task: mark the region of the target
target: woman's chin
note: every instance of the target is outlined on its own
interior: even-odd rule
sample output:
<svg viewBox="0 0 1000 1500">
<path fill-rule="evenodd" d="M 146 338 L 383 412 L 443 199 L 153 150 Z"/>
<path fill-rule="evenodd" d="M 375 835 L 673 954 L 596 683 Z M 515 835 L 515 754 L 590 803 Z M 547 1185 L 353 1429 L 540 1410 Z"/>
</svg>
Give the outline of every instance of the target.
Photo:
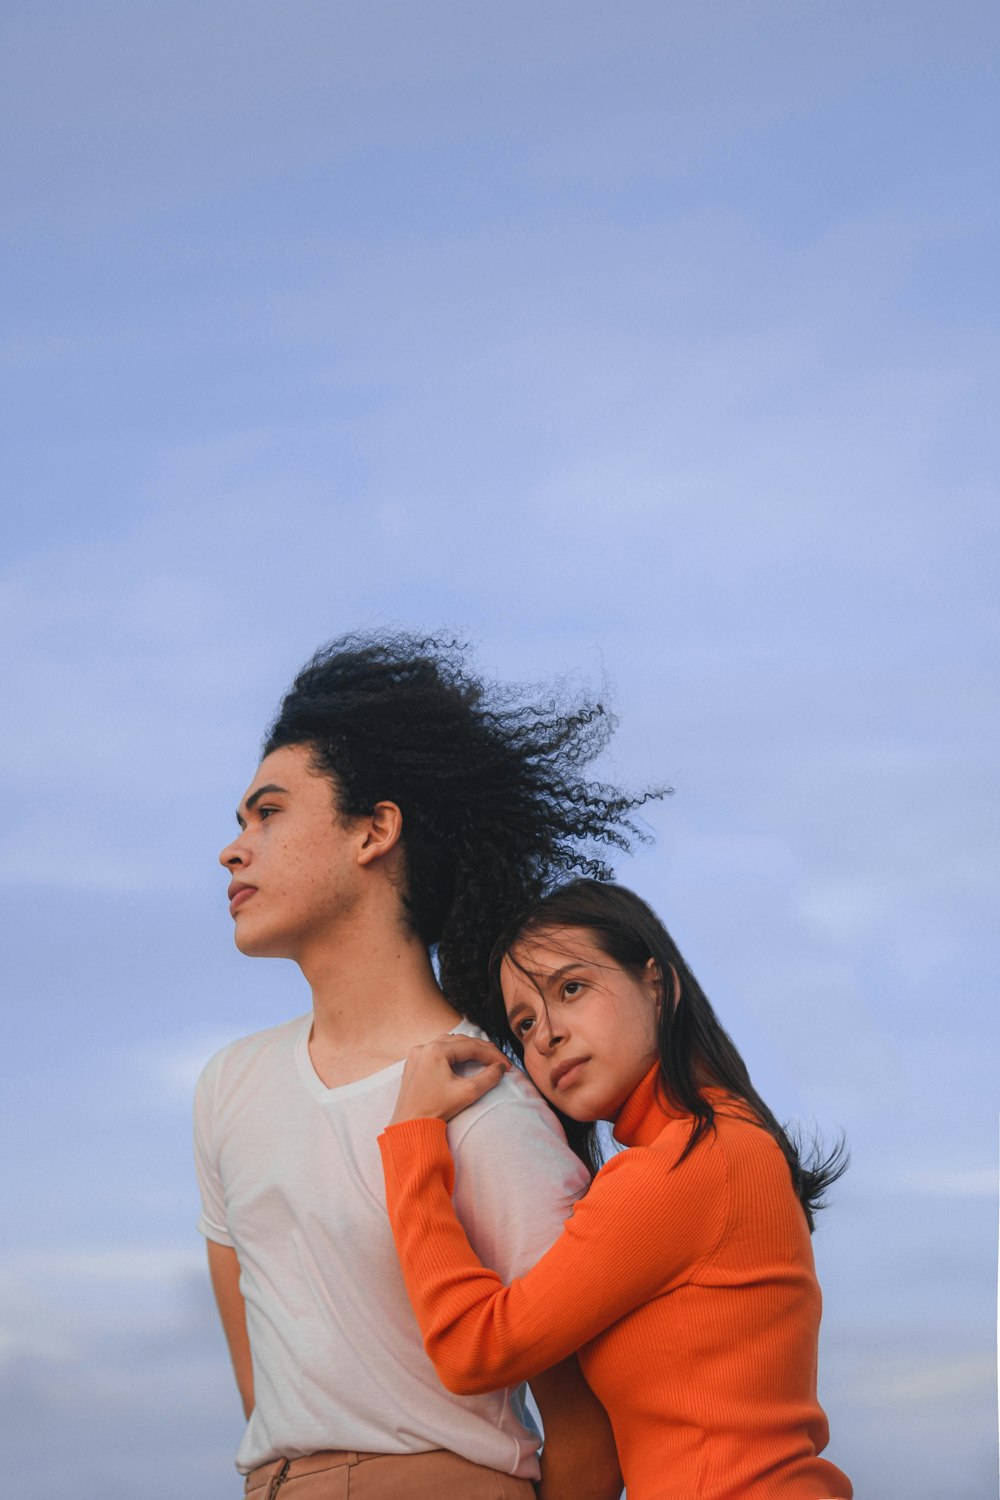
<svg viewBox="0 0 1000 1500">
<path fill-rule="evenodd" d="M 599 1112 L 595 1112 L 591 1101 L 583 1097 L 576 1099 L 571 1093 L 568 1097 L 560 1094 L 558 1090 L 546 1093 L 543 1089 L 546 1098 L 550 1105 L 564 1115 L 573 1120 L 582 1123 L 592 1122 L 603 1117 Z"/>
</svg>

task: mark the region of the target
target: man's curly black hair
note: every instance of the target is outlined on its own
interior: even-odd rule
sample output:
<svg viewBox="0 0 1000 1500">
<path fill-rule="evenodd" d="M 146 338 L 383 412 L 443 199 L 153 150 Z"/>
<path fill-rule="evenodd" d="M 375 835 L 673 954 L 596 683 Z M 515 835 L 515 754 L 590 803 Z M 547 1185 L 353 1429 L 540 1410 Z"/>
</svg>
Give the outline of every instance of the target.
<svg viewBox="0 0 1000 1500">
<path fill-rule="evenodd" d="M 489 1018 L 488 962 L 496 935 L 528 903 L 574 873 L 605 881 L 613 876 L 605 856 L 610 847 L 625 851 L 644 837 L 631 815 L 657 791 L 631 796 L 584 777 L 584 770 L 605 747 L 617 721 L 599 701 L 564 705 L 555 691 L 542 702 L 525 702 L 523 689 L 484 683 L 469 668 L 466 647 L 454 637 L 359 631 L 342 636 L 322 647 L 297 676 L 265 738 L 264 754 L 293 743 L 312 746 L 315 767 L 333 779 L 340 813 L 347 816 L 365 814 L 380 800 L 394 801 L 402 810 L 406 881 L 403 898 L 413 930 L 438 956 L 441 987 L 452 1004 L 481 1025 Z"/>
</svg>

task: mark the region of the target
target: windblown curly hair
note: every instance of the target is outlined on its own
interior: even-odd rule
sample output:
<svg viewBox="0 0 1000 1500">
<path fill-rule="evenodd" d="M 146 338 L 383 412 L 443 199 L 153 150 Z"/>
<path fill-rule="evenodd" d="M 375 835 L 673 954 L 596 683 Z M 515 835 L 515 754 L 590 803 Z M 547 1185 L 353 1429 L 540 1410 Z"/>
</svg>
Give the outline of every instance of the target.
<svg viewBox="0 0 1000 1500">
<path fill-rule="evenodd" d="M 584 777 L 585 769 L 605 747 L 615 727 L 615 717 L 598 701 L 565 702 L 556 690 L 539 702 L 526 702 L 522 688 L 484 683 L 469 668 L 467 648 L 455 637 L 357 631 L 322 646 L 297 676 L 267 733 L 263 753 L 291 744 L 311 745 L 316 767 L 334 781 L 340 813 L 361 816 L 380 800 L 392 800 L 402 809 L 406 880 L 403 898 L 413 930 L 437 954 L 442 988 L 453 1005 L 481 1025 L 489 1021 L 488 961 L 497 934 L 530 902 L 573 874 L 605 881 L 613 876 L 605 855 L 611 849 L 626 851 L 647 837 L 634 822 L 634 812 L 663 788 L 633 796 Z"/>
</svg>

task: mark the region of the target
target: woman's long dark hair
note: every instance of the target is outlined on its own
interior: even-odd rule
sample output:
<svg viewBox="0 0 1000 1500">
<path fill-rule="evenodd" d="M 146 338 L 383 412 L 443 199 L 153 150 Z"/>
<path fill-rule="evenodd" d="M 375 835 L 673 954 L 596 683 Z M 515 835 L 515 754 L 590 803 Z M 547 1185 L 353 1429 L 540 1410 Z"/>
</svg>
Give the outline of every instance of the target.
<svg viewBox="0 0 1000 1500">
<path fill-rule="evenodd" d="M 640 897 L 620 885 L 579 878 L 541 898 L 507 925 L 490 958 L 491 1030 L 497 1031 L 505 1014 L 499 976 L 503 960 L 528 937 L 568 927 L 588 929 L 609 958 L 638 977 L 652 958 L 662 978 L 663 992 L 658 1031 L 660 1066 L 658 1083 L 667 1102 L 692 1116 L 691 1132 L 681 1162 L 714 1126 L 715 1109 L 702 1092 L 706 1080 L 744 1101 L 757 1123 L 774 1137 L 788 1163 L 793 1185 L 812 1231 L 815 1213 L 824 1206 L 824 1193 L 846 1170 L 848 1157 L 843 1137 L 825 1157 L 817 1140 L 805 1154 L 801 1141 L 778 1121 L 753 1086 L 743 1060 L 663 923 Z M 574 1149 L 593 1170 L 600 1163 L 595 1125 L 572 1121 L 558 1111 Z M 521 1047 L 507 1035 L 508 1046 L 515 1055 L 521 1055 Z M 673 973 L 677 976 L 680 997 L 673 1003 Z"/>
</svg>

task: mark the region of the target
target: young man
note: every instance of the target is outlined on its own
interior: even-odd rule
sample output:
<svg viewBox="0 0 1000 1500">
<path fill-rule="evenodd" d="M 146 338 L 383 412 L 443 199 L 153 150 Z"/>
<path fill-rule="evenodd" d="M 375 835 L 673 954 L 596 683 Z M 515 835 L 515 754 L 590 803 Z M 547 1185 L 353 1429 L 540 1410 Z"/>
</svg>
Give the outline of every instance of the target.
<svg viewBox="0 0 1000 1500">
<path fill-rule="evenodd" d="M 427 1358 L 405 1294 L 386 1214 L 377 1137 L 392 1113 L 405 1054 L 415 1045 L 484 1017 L 487 961 L 494 935 L 517 909 L 570 869 L 601 874 L 600 844 L 628 847 L 636 801 L 581 778 L 611 732 L 611 720 L 597 704 L 567 714 L 520 705 L 508 690 L 488 691 L 468 673 L 458 645 L 409 637 L 348 636 L 317 653 L 285 698 L 264 745 L 264 758 L 236 813 L 240 832 L 222 852 L 238 948 L 247 955 L 292 958 L 313 993 L 310 1014 L 233 1044 L 210 1061 L 199 1082 L 196 1101 L 196 1151 L 211 1276 L 248 1424 L 236 1461 L 255 1500 L 272 1500 L 280 1484 L 297 1481 L 288 1500 L 466 1499 L 532 1496 L 538 1440 L 514 1391 L 460 1399 L 444 1390 Z M 507 1280 L 533 1264 L 551 1243 L 589 1176 L 548 1109 L 517 1070 L 448 1128 L 456 1163 L 455 1203 L 478 1254 Z M 531 1384 L 546 1429 L 540 1493 L 547 1500 L 611 1500 L 621 1486 L 608 1420 L 571 1360 Z"/>
</svg>

